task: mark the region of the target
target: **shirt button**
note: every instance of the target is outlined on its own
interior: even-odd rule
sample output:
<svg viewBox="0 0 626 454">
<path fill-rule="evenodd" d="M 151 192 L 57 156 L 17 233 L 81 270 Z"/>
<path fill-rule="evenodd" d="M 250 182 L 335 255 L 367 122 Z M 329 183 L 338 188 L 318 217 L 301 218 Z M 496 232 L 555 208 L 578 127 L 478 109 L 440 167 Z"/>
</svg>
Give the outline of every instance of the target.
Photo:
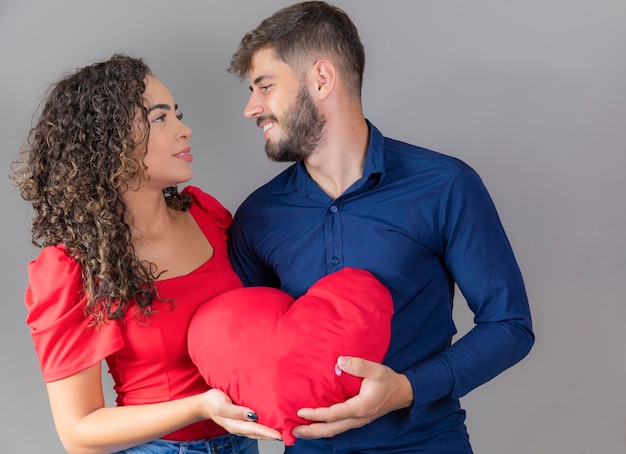
<svg viewBox="0 0 626 454">
<path fill-rule="evenodd" d="M 330 207 L 330 211 L 334 213 L 336 213 L 338 210 L 337 206 L 333 205 Z"/>
<path fill-rule="evenodd" d="M 336 257 L 335 257 L 333 258 L 332 258 L 331 262 L 334 266 L 335 265 L 339 264 L 340 260 Z"/>
</svg>

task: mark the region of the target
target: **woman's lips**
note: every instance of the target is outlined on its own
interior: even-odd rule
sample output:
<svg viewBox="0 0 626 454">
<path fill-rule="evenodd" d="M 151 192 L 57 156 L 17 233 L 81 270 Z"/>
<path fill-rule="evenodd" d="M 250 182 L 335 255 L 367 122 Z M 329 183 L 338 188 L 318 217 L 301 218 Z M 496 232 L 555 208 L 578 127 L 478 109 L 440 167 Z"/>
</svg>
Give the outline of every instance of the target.
<svg viewBox="0 0 626 454">
<path fill-rule="evenodd" d="M 191 152 L 191 148 L 186 148 L 180 152 L 174 155 L 174 156 L 187 162 L 191 162 L 193 161 L 193 157 L 190 152 Z"/>
</svg>

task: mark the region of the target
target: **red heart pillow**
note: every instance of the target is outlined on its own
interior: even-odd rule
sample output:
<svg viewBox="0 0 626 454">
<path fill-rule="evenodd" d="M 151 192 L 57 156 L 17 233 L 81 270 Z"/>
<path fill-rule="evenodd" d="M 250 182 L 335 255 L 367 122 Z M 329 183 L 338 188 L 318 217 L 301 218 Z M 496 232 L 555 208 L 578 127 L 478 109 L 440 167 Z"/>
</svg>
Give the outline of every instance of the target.
<svg viewBox="0 0 626 454">
<path fill-rule="evenodd" d="M 326 407 L 358 394 L 362 379 L 343 373 L 338 375 L 334 369 L 339 355 L 355 356 L 378 362 L 382 361 L 389 345 L 393 304 L 389 291 L 369 272 L 346 267 L 319 280 L 302 296 L 296 300 L 281 290 L 265 287 L 253 287 L 233 289 L 213 298 L 199 308 L 190 324 L 188 338 L 190 355 L 202 375 L 210 386 L 221 390 L 230 396 L 234 403 L 252 408 L 258 415 L 260 423 L 276 429 L 282 433 L 284 444 L 290 445 L 296 442 L 291 430 L 297 425 L 311 423 L 295 414 L 302 407 Z"/>
</svg>

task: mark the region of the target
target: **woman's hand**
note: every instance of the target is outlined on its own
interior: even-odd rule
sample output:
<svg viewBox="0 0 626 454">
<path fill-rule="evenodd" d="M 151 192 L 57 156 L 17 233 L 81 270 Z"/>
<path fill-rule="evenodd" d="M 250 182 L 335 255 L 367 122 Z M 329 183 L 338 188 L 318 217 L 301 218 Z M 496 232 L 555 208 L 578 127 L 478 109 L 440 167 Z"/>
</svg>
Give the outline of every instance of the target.
<svg viewBox="0 0 626 454">
<path fill-rule="evenodd" d="M 253 414 L 251 409 L 234 405 L 229 397 L 219 390 L 211 390 L 201 394 L 171 401 L 151 404 L 106 407 L 102 390 L 101 375 L 101 363 L 64 379 L 48 383 L 47 388 L 56 429 L 63 444 L 68 453 L 100 454 L 120 451 L 158 438 L 177 429 L 201 420 L 212 419 L 231 433 L 258 439 L 282 439 L 279 432 L 252 421 L 248 414 Z"/>
<path fill-rule="evenodd" d="M 276 440 L 282 439 L 281 435 L 278 431 L 263 425 L 256 422 L 256 414 L 249 408 L 233 404 L 229 396 L 217 389 L 211 389 L 202 395 L 202 404 L 206 412 L 205 415 L 207 419 L 211 419 L 230 433 L 255 439 Z"/>
</svg>

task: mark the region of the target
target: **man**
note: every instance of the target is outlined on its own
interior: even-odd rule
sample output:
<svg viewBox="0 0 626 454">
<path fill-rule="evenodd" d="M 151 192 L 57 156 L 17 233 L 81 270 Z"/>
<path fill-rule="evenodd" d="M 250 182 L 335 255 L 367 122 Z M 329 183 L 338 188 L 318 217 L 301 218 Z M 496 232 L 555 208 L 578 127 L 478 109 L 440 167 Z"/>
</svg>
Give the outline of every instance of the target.
<svg viewBox="0 0 626 454">
<path fill-rule="evenodd" d="M 383 365 L 348 356 L 337 359 L 342 371 L 363 378 L 360 394 L 328 408 L 300 409 L 299 416 L 316 422 L 293 429 L 299 439 L 287 452 L 377 452 L 472 453 L 459 398 L 518 362 L 528 353 L 534 341 L 527 298 L 519 268 L 490 197 L 475 171 L 459 160 L 384 137 L 363 115 L 360 99 L 365 55 L 355 26 L 343 11 L 323 2 L 304 2 L 281 9 L 243 37 L 228 70 L 250 81 L 251 96 L 243 114 L 263 129 L 266 154 L 275 161 L 292 161 L 296 163 L 254 193 L 237 210 L 231 233 L 231 259 L 244 284 L 276 286 L 298 298 L 319 278 L 347 266 L 372 271 L 390 290 L 395 301 L 391 343 Z M 455 328 L 451 317 L 455 282 L 475 314 L 475 328 L 451 346 Z"/>
</svg>

